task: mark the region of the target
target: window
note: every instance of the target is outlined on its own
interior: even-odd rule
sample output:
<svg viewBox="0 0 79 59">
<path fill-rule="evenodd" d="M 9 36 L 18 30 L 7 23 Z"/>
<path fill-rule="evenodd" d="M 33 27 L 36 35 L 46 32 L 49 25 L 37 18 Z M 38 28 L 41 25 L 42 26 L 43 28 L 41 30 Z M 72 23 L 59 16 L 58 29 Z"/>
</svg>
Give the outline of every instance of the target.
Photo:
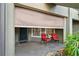
<svg viewBox="0 0 79 59">
<path fill-rule="evenodd" d="M 45 29 L 43 27 L 41 30 L 41 33 L 45 33 Z"/>
<path fill-rule="evenodd" d="M 32 31 L 33 35 L 31 36 L 40 36 L 40 29 L 38 28 L 33 28 Z"/>
<path fill-rule="evenodd" d="M 45 29 L 43 28 L 39 29 L 41 28 L 33 28 L 32 31 L 32 37 L 40 37 L 41 35 L 41 33 L 45 33 Z"/>
<path fill-rule="evenodd" d="M 52 31 L 54 30 L 50 29 L 46 29 L 46 33 L 48 34 L 52 34 Z"/>
</svg>

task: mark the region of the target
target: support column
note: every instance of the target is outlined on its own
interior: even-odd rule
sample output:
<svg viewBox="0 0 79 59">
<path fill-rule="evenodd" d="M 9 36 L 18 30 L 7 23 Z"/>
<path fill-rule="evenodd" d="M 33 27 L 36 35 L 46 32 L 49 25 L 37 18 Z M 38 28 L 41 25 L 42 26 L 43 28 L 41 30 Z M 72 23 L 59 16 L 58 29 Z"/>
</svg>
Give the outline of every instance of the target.
<svg viewBox="0 0 79 59">
<path fill-rule="evenodd" d="M 72 13 L 71 8 L 69 8 L 69 34 L 72 34 L 73 28 L 72 30 L 73 26 L 72 28 L 73 23 L 72 25 L 73 22 L 72 15 L 71 11 Z"/>
<path fill-rule="evenodd" d="M 64 18 L 64 22 L 65 20 L 64 25 L 63 33 L 64 37 L 63 35 L 64 38 L 64 42 L 63 40 L 64 43 L 66 39 L 66 24 L 67 18 Z"/>
<path fill-rule="evenodd" d="M 14 4 L 10 3 L 6 3 L 5 6 L 5 16 L 4 14 L 5 18 L 5 55 L 7 56 L 11 56 L 15 55 L 15 39 L 14 26 Z"/>
<path fill-rule="evenodd" d="M 5 40 L 4 35 L 4 4 L 2 3 L 0 3 L 0 56 L 4 56 L 4 51 L 5 53 L 4 48 L 5 50 L 4 43 L 4 38 Z"/>
<path fill-rule="evenodd" d="M 66 35 L 72 34 L 73 31 L 72 24 L 73 26 L 72 21 L 73 21 L 72 16 L 72 15 L 71 11 L 72 13 L 71 8 L 68 8 L 68 17 L 66 21 Z"/>
</svg>

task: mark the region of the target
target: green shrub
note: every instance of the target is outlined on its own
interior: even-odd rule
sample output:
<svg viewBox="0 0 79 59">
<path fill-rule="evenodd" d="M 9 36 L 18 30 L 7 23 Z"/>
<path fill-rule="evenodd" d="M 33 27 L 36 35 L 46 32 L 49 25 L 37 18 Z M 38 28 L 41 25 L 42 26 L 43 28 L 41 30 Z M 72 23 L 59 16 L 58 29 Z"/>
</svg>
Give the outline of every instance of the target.
<svg viewBox="0 0 79 59">
<path fill-rule="evenodd" d="M 79 34 L 78 33 L 74 35 L 68 35 L 65 43 L 65 48 L 64 52 L 66 56 L 79 56 Z"/>
</svg>

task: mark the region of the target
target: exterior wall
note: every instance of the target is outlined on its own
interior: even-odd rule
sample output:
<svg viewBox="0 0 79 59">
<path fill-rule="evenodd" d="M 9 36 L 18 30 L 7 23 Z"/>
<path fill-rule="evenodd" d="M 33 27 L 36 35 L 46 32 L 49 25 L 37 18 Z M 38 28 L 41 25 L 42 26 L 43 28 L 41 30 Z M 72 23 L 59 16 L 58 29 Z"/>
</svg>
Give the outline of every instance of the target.
<svg viewBox="0 0 79 59">
<path fill-rule="evenodd" d="M 4 23 L 5 29 L 5 55 L 7 56 L 11 56 L 15 55 L 15 38 L 14 25 L 14 4 L 9 3 L 5 3 L 4 6 L 5 10 L 4 8 L 5 12 L 4 17 L 5 15 L 4 19 L 5 17 L 5 25 Z"/>
<path fill-rule="evenodd" d="M 56 13 L 60 15 L 63 15 L 68 17 L 68 7 L 64 7 L 59 5 L 55 5 L 57 6 L 52 7 L 50 11 Z"/>
<path fill-rule="evenodd" d="M 75 20 L 79 20 L 78 17 L 78 11 L 75 9 L 69 8 L 68 11 L 68 18 L 66 22 L 66 26 L 67 34 L 73 34 L 73 18 Z"/>
<path fill-rule="evenodd" d="M 71 8 L 68 8 L 68 17 L 66 21 L 66 30 L 67 34 L 72 34 L 72 15 Z"/>
<path fill-rule="evenodd" d="M 5 54 L 4 49 L 5 49 L 4 45 L 5 41 L 4 43 L 5 38 L 4 40 L 5 37 L 4 34 L 5 36 L 4 31 L 4 4 L 2 3 L 0 3 L 0 56 L 4 56 L 5 55 L 4 52 Z"/>
<path fill-rule="evenodd" d="M 65 27 L 66 32 L 65 35 L 69 34 L 73 34 L 73 33 L 78 31 L 79 29 L 74 27 L 78 27 L 78 23 L 77 25 L 73 25 L 73 18 L 75 20 L 79 20 L 78 10 L 77 10 L 73 8 L 66 7 L 58 5 L 57 5 L 53 7 L 52 6 L 51 12 L 52 12 L 62 15 L 67 16 L 66 23 L 66 29 Z M 74 30 L 74 28 L 75 28 L 75 29 Z M 66 39 L 66 38 L 65 37 L 65 39 Z"/>
<path fill-rule="evenodd" d="M 5 11 L 5 30 L 4 30 L 6 33 L 5 33 L 5 55 L 9 55 L 10 56 L 10 55 L 15 55 L 15 38 L 14 38 L 15 36 L 14 36 L 14 7 L 13 4 L 5 4 L 5 10 L 4 11 Z M 46 5 L 42 4 L 42 5 L 41 4 L 36 7 L 37 8 L 37 7 L 41 9 L 46 10 L 48 11 L 49 9 L 47 9 L 48 7 L 46 8 L 46 7 L 44 7 Z M 53 8 L 56 13 L 62 13 L 63 16 L 65 14 L 65 11 L 64 12 L 60 12 L 60 11 L 64 11 L 62 9 L 59 9 L 59 12 L 58 9 L 57 10 Z M 74 14 L 78 14 L 74 11 L 73 15 L 72 15 L 73 17 L 71 18 L 78 17 L 77 15 Z M 2 49 L 0 50 L 1 53 L 4 53 L 4 52 L 2 52 Z M 0 36 L 0 39 L 2 36 Z M 67 13 L 66 16 L 67 16 Z M 0 41 L 1 44 L 1 41 Z M 40 6 L 41 5 L 41 7 Z M 1 29 L 0 30 L 1 31 Z M 32 5 L 31 5 L 32 6 Z M 38 6 L 39 6 L 39 7 Z M 43 6 L 43 7 L 42 6 Z M 56 7 L 55 7 L 56 8 Z M 50 9 L 51 9 L 51 8 Z M 73 11 L 72 12 L 73 12 Z M 1 26 L 0 26 L 1 27 Z M 0 45 L 1 46 L 1 45 Z"/>
<path fill-rule="evenodd" d="M 19 3 L 21 4 L 32 7 L 43 10 L 48 11 L 49 11 L 50 8 L 51 7 L 44 3 Z"/>
<path fill-rule="evenodd" d="M 58 5 L 54 6 L 56 7 L 52 7 L 51 12 L 52 12 L 62 15 L 69 17 L 66 19 L 66 34 L 72 34 L 74 30 L 73 27 L 75 26 L 71 25 L 74 23 L 72 22 L 74 18 L 74 20 L 79 20 L 78 10 L 71 8 Z"/>
<path fill-rule="evenodd" d="M 68 8 L 66 7 L 61 6 L 57 5 L 50 4 L 42 3 L 20 3 L 20 4 L 32 7 L 46 11 L 52 12 L 60 15 L 68 16 Z"/>
<path fill-rule="evenodd" d="M 72 8 L 60 6 L 58 5 L 57 5 L 53 8 L 52 9 L 52 13 L 54 10 L 55 13 L 69 17 L 66 19 L 66 34 L 72 34 L 74 31 L 73 27 L 75 27 L 75 25 L 73 25 L 73 18 L 75 20 L 79 20 L 78 10 Z M 76 29 L 75 31 L 77 31 Z"/>
<path fill-rule="evenodd" d="M 68 10 L 69 7 L 65 7 L 63 6 L 50 4 L 42 3 L 19 3 L 21 4 L 32 7 L 43 10 L 55 13 L 61 15 L 68 17 L 69 17 L 69 13 Z M 78 10 L 71 8 L 70 8 L 71 14 L 71 18 L 78 20 L 79 16 L 78 15 Z"/>
<path fill-rule="evenodd" d="M 70 7 L 59 6 L 61 5 L 57 5 L 53 7 L 52 7 L 50 11 L 55 13 L 69 17 L 68 13 L 69 15 L 68 11 L 68 8 Z M 78 10 L 71 8 L 70 9 L 71 13 L 71 17 L 74 19 L 78 20 L 79 16 L 78 18 Z"/>
<path fill-rule="evenodd" d="M 75 9 L 71 8 L 70 11 L 71 11 L 71 15 L 72 19 L 79 20 L 79 18 L 78 11 Z"/>
<path fill-rule="evenodd" d="M 73 22 L 72 23 L 73 19 L 75 20 L 79 20 L 78 11 L 75 9 L 71 8 L 58 5 L 54 6 L 56 7 L 52 7 L 51 13 L 52 12 L 62 15 L 69 17 L 66 19 L 66 31 L 67 33 L 65 34 L 72 34 L 73 32 L 73 24 L 72 26 Z"/>
<path fill-rule="evenodd" d="M 43 10 L 55 13 L 61 15 L 68 17 L 68 8 L 70 7 L 65 7 L 63 6 L 50 4 L 42 3 L 19 3 L 21 4 L 32 7 Z M 71 10 L 72 14 L 71 12 L 72 16 L 70 16 L 74 19 L 78 19 L 78 10 L 71 8 Z"/>
<path fill-rule="evenodd" d="M 51 12 L 61 15 L 68 17 L 66 23 L 66 32 L 72 34 L 72 29 L 73 31 L 72 26 L 72 19 L 79 20 L 78 11 L 75 9 L 71 8 L 58 5 L 53 5 L 53 3 L 51 7 L 51 5 L 44 4 L 46 3 L 40 3 L 42 4 L 38 3 L 39 4 L 35 3 L 29 4 L 30 3 L 25 4 L 27 3 L 24 4 L 24 3 L 21 4 L 25 5 L 36 8 L 40 9 Z"/>
<path fill-rule="evenodd" d="M 3 55 L 7 56 L 11 56 L 15 55 L 15 39 L 14 36 L 15 38 L 14 33 L 14 4 L 4 3 L 6 4 L 3 3 L 2 5 L 0 2 L 0 55 L 5 56 Z"/>
</svg>

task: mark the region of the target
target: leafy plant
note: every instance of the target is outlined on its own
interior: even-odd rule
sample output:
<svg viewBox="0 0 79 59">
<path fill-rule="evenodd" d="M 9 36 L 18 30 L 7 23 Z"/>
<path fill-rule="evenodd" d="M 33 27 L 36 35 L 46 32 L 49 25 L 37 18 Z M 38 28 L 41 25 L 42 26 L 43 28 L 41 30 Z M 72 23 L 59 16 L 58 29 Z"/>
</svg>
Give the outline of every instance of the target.
<svg viewBox="0 0 79 59">
<path fill-rule="evenodd" d="M 78 33 L 74 35 L 68 35 L 66 40 L 65 45 L 66 46 L 64 51 L 65 55 L 70 56 L 79 56 L 79 33 Z"/>
</svg>

